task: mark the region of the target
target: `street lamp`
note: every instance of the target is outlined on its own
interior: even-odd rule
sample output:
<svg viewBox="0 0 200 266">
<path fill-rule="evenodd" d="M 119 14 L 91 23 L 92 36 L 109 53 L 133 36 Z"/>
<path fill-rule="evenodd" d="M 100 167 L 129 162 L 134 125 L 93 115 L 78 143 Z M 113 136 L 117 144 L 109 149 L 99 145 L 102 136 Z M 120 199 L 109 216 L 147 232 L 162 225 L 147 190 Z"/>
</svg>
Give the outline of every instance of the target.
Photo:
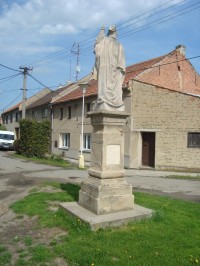
<svg viewBox="0 0 200 266">
<path fill-rule="evenodd" d="M 84 140 L 83 137 L 83 130 L 84 114 L 84 100 L 86 91 L 88 84 L 87 82 L 83 83 L 80 83 L 78 84 L 82 91 L 82 113 L 81 128 L 81 150 L 80 148 L 81 154 L 79 156 L 79 168 L 84 168 L 84 162 L 83 147 Z"/>
</svg>

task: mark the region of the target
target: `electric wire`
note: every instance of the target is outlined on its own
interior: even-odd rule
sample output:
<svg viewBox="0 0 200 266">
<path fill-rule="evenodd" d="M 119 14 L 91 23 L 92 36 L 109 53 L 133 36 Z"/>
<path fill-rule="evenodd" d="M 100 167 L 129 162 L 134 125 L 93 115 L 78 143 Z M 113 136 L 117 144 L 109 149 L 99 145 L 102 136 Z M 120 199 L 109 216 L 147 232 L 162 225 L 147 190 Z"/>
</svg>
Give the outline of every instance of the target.
<svg viewBox="0 0 200 266">
<path fill-rule="evenodd" d="M 170 6 L 164 9 L 163 9 L 156 13 L 154 13 L 137 21 L 134 22 L 123 27 L 119 27 L 118 30 L 119 31 L 120 31 L 135 24 L 143 21 L 150 18 L 151 17 L 152 17 L 159 14 L 159 13 L 163 13 L 162 12 L 170 9 L 183 3 L 189 0 L 184 0 L 180 2 L 179 2 L 176 4 Z M 121 25 L 124 24 L 125 24 L 131 21 L 136 20 L 134 18 L 132 19 L 131 19 L 121 24 Z M 142 15 L 140 15 L 135 18 L 144 17 L 142 16 L 149 13 L 150 12 L 146 12 Z M 168 3 L 171 2 L 170 0 Z"/>
<path fill-rule="evenodd" d="M 134 34 L 143 30 L 149 29 L 151 27 L 178 17 L 182 15 L 190 12 L 199 8 L 200 8 L 199 3 L 200 5 L 200 2 L 196 2 L 198 3 L 193 4 L 182 9 L 162 17 L 154 21 L 152 21 L 141 26 L 130 30 L 123 33 L 121 34 L 120 32 L 119 38 L 124 38 L 130 35 L 130 34 Z M 70 56 L 71 57 L 76 56 L 72 54 L 71 53 L 71 49 L 72 48 L 68 47 L 66 48 L 61 50 L 37 60 L 33 61 L 36 65 L 37 66 L 33 68 L 38 68 L 42 66 L 50 63 L 54 63 L 62 60 L 66 60 L 66 57 Z M 171 0 L 157 7 L 138 16 L 130 19 L 119 24 L 116 24 L 118 28 L 119 31 L 121 31 L 132 26 L 134 24 L 136 24 L 142 21 L 158 14 L 176 6 L 181 4 L 187 0 L 182 1 L 174 5 L 161 10 L 158 12 L 152 14 L 142 19 L 142 20 L 136 21 L 130 24 L 131 21 L 136 20 L 136 19 L 161 8 L 162 7 L 174 1 L 172 0 Z M 19 74 L 7 77 L 0 79 L 2 82 L 7 81 L 21 74 L 23 74 L 22 72 L 13 68 L 11 68 L 2 64 L 0 64 L 0 66 L 8 69 L 14 71 L 19 72 Z M 94 49 L 94 45 L 90 45 L 82 49 L 80 49 L 80 54 L 83 54 L 88 52 Z M 79 42 L 79 44 L 82 44 L 82 47 L 91 42 L 95 38 L 89 38 L 87 39 Z M 44 87 L 48 88 L 50 87 L 46 86 L 41 82 L 31 75 L 29 74 L 34 80 Z M 196 58 L 199 58 L 200 56 L 190 58 L 186 59 L 183 60 L 192 60 Z M 172 62 L 170 63 L 174 63 L 176 62 Z M 129 23 L 128 25 L 125 24 Z M 125 25 L 127 26 L 122 26 Z M 161 66 L 163 65 L 158 65 Z"/>
<path fill-rule="evenodd" d="M 199 6 L 200 2 L 198 2 L 188 7 L 186 7 L 182 9 L 172 13 L 168 15 L 153 21 L 145 24 L 134 29 L 132 29 L 123 33 L 119 34 L 119 39 L 125 38 L 131 34 L 131 35 L 150 28 L 154 26 L 158 25 L 167 21 L 178 17 L 182 15 L 190 12 L 199 8 Z M 63 54 L 59 54 L 61 55 L 59 57 L 48 60 L 46 62 L 44 61 L 40 63 L 38 61 L 38 65 L 35 67 L 33 68 L 38 68 L 42 66 L 47 64 L 51 64 L 59 61 L 66 60 L 67 57 L 70 56 L 72 57 L 76 55 L 72 55 L 70 51 L 68 49 L 68 54 L 67 52 L 63 58 Z M 94 45 L 91 45 L 80 50 L 80 54 L 82 54 L 93 50 Z M 185 0 L 176 4 L 177 5 L 181 3 L 187 1 Z M 135 22 L 132 24 L 134 24 L 139 22 Z M 175 5 L 174 3 L 173 8 Z M 130 24 L 129 27 L 131 26 Z M 80 41 L 79 44 L 81 43 Z"/>
<path fill-rule="evenodd" d="M 70 47 L 67 48 L 57 52 L 54 54 L 47 56 L 40 60 L 36 60 L 37 64 L 43 62 L 49 58 L 59 56 L 58 61 L 62 60 L 62 59 L 61 55 L 62 57 L 65 53 L 65 57 L 63 59 L 70 55 L 71 55 L 71 51 Z M 174 1 L 175 0 L 171 0 L 155 8 L 136 17 L 134 17 L 130 19 L 129 20 L 117 25 L 119 28 L 118 30 L 120 30 L 120 28 L 119 26 L 124 24 L 126 23 L 142 16 L 145 14 L 149 13 L 164 6 L 164 5 L 169 4 L 169 3 Z M 80 45 L 81 43 L 83 47 L 85 42 L 94 41 L 95 37 L 93 37 L 79 42 Z M 173 7 L 177 5 L 181 5 L 179 4 L 188 0 L 184 0 L 182 1 L 177 3 L 173 5 Z M 160 12 L 165 11 L 163 10 L 162 10 L 158 12 L 153 14 L 154 15 L 155 15 Z M 56 62 L 56 59 L 50 61 L 52 64 L 52 62 Z M 48 64 L 50 62 L 48 61 L 44 64 Z M 168 8 L 170 8 L 169 6 Z"/>
<path fill-rule="evenodd" d="M 22 93 L 19 95 L 7 105 L 5 107 L 1 109 L 0 110 L 1 111 L 3 111 L 3 113 L 5 109 L 6 109 L 12 104 L 20 97 L 22 96 Z"/>
<path fill-rule="evenodd" d="M 157 64 L 159 65 L 149 67 L 141 68 L 137 68 L 137 70 L 127 71 L 126 70 L 126 74 L 131 73 L 138 71 L 146 70 L 148 69 L 161 67 L 167 65 L 176 63 L 184 61 L 187 61 L 195 59 L 200 58 L 200 54 L 199 56 L 196 56 L 188 58 L 178 60 L 162 64 Z M 30 76 L 38 83 L 44 87 L 40 89 L 48 88 L 52 91 L 50 88 L 55 88 L 53 87 L 55 86 L 49 87 L 45 85 L 40 81 L 34 77 L 32 75 L 28 74 Z M 1 109 L 0 110 L 4 110 L 8 108 L 12 103 L 16 101 L 16 99 L 20 97 L 18 95 L 14 100 L 5 107 Z M 28 91 L 30 90 L 29 88 Z M 39 97 L 38 98 L 39 100 Z"/>
<path fill-rule="evenodd" d="M 22 74 L 20 73 L 18 73 L 18 74 L 7 77 L 1 78 L 0 80 L 0 84 L 8 81 L 13 79 L 18 76 Z"/>
<path fill-rule="evenodd" d="M 2 64 L 0 64 L 0 66 L 13 71 L 20 72 L 21 74 L 21 71 L 11 68 Z"/>
</svg>

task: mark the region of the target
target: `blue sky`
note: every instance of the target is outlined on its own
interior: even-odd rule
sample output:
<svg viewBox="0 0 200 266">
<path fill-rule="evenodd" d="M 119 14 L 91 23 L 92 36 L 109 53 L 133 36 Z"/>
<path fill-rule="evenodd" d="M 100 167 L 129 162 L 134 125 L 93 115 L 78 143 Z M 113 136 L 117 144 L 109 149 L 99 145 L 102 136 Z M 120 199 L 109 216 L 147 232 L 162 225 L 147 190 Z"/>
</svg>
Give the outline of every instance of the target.
<svg viewBox="0 0 200 266">
<path fill-rule="evenodd" d="M 142 0 L 138 1 L 128 0 L 109 0 L 111 1 L 82 0 L 0 0 L 0 64 L 18 70 L 20 66 L 33 67 L 33 71 L 29 73 L 43 84 L 38 83 L 29 76 L 27 80 L 27 98 L 38 92 L 43 88 L 42 84 L 54 89 L 61 84 L 65 85 L 68 80 L 75 81 L 78 45 L 79 45 L 79 66 L 81 69 L 78 76 L 80 78 L 90 73 L 93 67 L 94 61 L 93 47 L 95 38 L 102 24 L 107 28 L 113 24 L 117 25 L 118 31 L 118 39 L 124 47 L 126 58 L 127 66 L 132 64 L 150 59 L 173 51 L 177 45 L 182 44 L 186 46 L 186 58 L 200 56 L 200 1 L 196 0 Z M 0 113 L 22 100 L 23 75 L 14 76 L 19 72 L 0 66 Z M 200 74 L 200 57 L 190 61 Z"/>
</svg>

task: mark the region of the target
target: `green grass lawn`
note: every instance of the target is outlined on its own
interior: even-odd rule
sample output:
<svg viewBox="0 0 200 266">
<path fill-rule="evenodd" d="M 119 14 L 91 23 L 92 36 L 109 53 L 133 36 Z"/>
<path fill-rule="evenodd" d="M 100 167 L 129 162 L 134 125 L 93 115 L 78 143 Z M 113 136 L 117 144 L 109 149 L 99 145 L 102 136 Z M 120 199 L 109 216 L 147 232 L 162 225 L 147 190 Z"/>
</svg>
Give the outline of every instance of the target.
<svg viewBox="0 0 200 266">
<path fill-rule="evenodd" d="M 10 156 L 12 156 L 16 158 L 24 159 L 30 161 L 34 161 L 34 162 L 48 165 L 57 166 L 67 168 L 78 168 L 76 164 L 73 164 L 68 161 L 63 159 L 61 156 L 57 156 L 55 155 L 49 156 L 45 158 L 31 157 L 29 158 L 22 155 L 16 154 L 18 153 L 14 153 Z"/>
<path fill-rule="evenodd" d="M 133 223 L 116 228 L 111 228 L 94 232 L 90 231 L 89 227 L 77 218 L 67 215 L 64 211 L 60 209 L 54 212 L 49 210 L 49 202 L 56 201 L 54 202 L 78 201 L 78 195 L 79 187 L 71 184 L 67 184 L 51 183 L 52 186 L 63 189 L 62 191 L 53 193 L 41 192 L 34 190 L 24 199 L 12 204 L 11 208 L 20 215 L 25 214 L 32 216 L 39 215 L 39 228 L 43 227 L 50 228 L 59 227 L 69 233 L 61 238 L 53 238 L 49 245 L 33 244 L 29 236 L 26 236 L 27 248 L 26 252 L 17 260 L 16 265 L 55 265 L 50 263 L 57 257 L 64 259 L 70 265 L 81 265 L 85 266 L 89 265 L 98 266 L 116 265 L 123 266 L 133 265 L 140 266 L 147 266 L 161 265 L 165 266 L 184 265 L 200 265 L 200 204 L 194 203 L 141 193 L 134 193 L 136 203 L 145 207 L 153 209 L 157 212 L 151 219 Z M 0 249 L 0 265 L 8 265 L 1 261 L 10 261 L 10 256 L 5 246 L 1 244 Z"/>
<path fill-rule="evenodd" d="M 200 175 L 193 176 L 189 175 L 170 175 L 163 178 L 175 179 L 190 180 L 195 180 L 200 181 Z"/>
</svg>

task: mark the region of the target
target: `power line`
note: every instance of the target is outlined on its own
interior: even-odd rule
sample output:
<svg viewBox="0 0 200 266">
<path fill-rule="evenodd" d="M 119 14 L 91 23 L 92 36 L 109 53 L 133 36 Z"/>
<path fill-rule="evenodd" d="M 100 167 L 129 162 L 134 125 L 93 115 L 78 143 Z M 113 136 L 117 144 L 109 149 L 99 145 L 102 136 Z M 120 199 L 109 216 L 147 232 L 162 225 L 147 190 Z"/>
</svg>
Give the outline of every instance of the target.
<svg viewBox="0 0 200 266">
<path fill-rule="evenodd" d="M 6 106 L 4 108 L 0 109 L 2 111 L 4 111 L 6 109 L 20 97 L 21 97 L 22 93 L 19 95 Z"/>
<path fill-rule="evenodd" d="M 186 61 L 195 59 L 200 58 L 200 55 L 196 56 L 188 58 L 178 60 L 162 64 L 161 64 L 154 66 L 143 68 L 138 68 L 137 70 L 127 71 L 126 70 L 126 74 L 136 72 L 136 71 L 147 70 L 153 68 L 157 68 L 163 66 L 172 64 L 177 63 L 182 61 Z M 50 88 L 46 86 L 42 83 L 42 82 L 38 80 L 34 77 L 32 75 L 28 74 L 30 76 L 37 82 L 41 85 L 46 88 Z M 18 98 L 20 97 L 18 95 L 14 100 L 5 107 L 2 109 L 0 109 L 0 110 L 4 110 L 8 108 L 17 98 Z M 53 88 L 52 86 L 51 88 Z M 20 95 L 21 97 L 21 94 Z"/>
<path fill-rule="evenodd" d="M 143 18 L 143 19 L 140 20 L 127 25 L 128 26 L 125 26 L 121 28 L 119 28 L 119 31 L 124 29 L 132 25 L 140 22 L 145 20 L 146 19 L 154 16 L 158 14 L 163 12 L 164 11 L 168 10 L 183 3 L 184 2 L 188 1 L 189 0 L 184 0 L 182 1 L 177 3 L 166 8 L 159 11 L 148 16 Z M 129 22 L 141 17 L 142 17 L 147 14 L 171 2 L 173 2 L 173 0 L 170 1 L 158 7 L 153 9 L 150 11 L 144 13 L 136 17 L 134 17 L 125 22 L 118 25 L 118 27 Z"/>
<path fill-rule="evenodd" d="M 15 71 L 21 73 L 21 71 L 11 68 L 2 64 L 0 64 L 0 66 L 10 70 Z"/>
<path fill-rule="evenodd" d="M 51 54 L 41 59 L 34 61 L 37 65 L 40 64 L 40 66 L 44 64 L 53 63 L 58 61 L 63 60 L 63 56 L 65 53 L 65 58 L 70 55 L 70 47 L 64 49 L 53 54 Z M 167 2 L 159 6 L 144 13 L 138 16 L 132 18 L 126 21 L 121 23 L 122 24 L 117 24 L 117 28 L 118 26 L 120 31 L 120 26 L 125 24 L 142 16 L 162 7 L 174 1 L 175 0 L 170 0 L 172 1 L 167 1 Z M 83 47 L 86 43 L 93 41 L 94 41 L 95 37 L 96 36 L 89 38 L 85 40 L 79 42 L 79 45 L 80 43 Z M 163 11 L 165 10 L 162 10 L 154 14 L 154 16 Z M 180 4 L 180 2 L 178 3 L 173 5 L 173 7 Z M 57 58 L 54 58 L 58 56 L 59 56 L 58 60 L 55 59 Z M 181 3 L 186 1 L 188 0 L 183 0 Z M 48 60 L 49 58 L 50 60 L 50 61 Z"/>
<path fill-rule="evenodd" d="M 119 35 L 119 38 L 124 38 L 128 36 L 150 28 L 170 20 L 178 17 L 182 15 L 190 12 L 197 9 L 200 2 L 198 2 L 194 4 L 186 7 L 180 10 L 167 15 L 151 22 L 148 22 L 141 26 L 134 29 L 132 29 L 123 33 Z M 51 64 L 62 60 L 66 60 L 67 56 L 71 56 L 71 53 L 66 54 L 67 50 L 65 52 L 65 56 L 64 58 L 62 53 L 59 54 L 59 57 L 52 58 L 48 60 L 44 61 L 40 63 L 38 61 L 38 65 L 36 68 L 43 66 L 41 65 Z M 139 17 L 163 6 L 173 1 L 169 1 L 164 4 L 156 8 L 144 13 L 141 15 L 131 19 L 118 25 L 122 25 L 133 20 L 134 20 Z M 146 19 L 147 19 L 152 16 L 154 16 L 163 11 L 176 6 L 188 0 L 184 0 L 180 2 L 151 15 L 145 18 Z M 80 49 L 80 54 L 82 54 L 92 50 L 94 45 L 90 45 L 82 49 Z M 141 22 L 144 18 L 143 19 L 135 22 L 121 29 L 119 26 L 119 30 L 123 30 L 124 28 L 131 27 L 133 24 Z M 80 45 L 82 42 L 83 47 L 86 43 L 91 43 L 90 39 L 87 39 L 87 40 L 79 42 Z"/>
<path fill-rule="evenodd" d="M 30 74 L 27 75 L 29 76 L 34 80 L 45 88 L 49 88 L 49 87 L 45 85 L 40 81 L 34 77 Z"/>
<path fill-rule="evenodd" d="M 137 68 L 137 70 L 132 70 L 131 72 L 131 70 L 126 72 L 126 74 L 128 73 L 132 73 L 137 71 L 146 70 L 153 68 L 157 68 L 163 66 L 172 64 L 184 61 L 192 60 L 195 59 L 200 58 L 200 54 L 199 56 L 196 56 L 188 58 L 178 60 L 166 63 L 161 64 L 154 66 L 143 68 Z"/>
<path fill-rule="evenodd" d="M 165 4 L 159 5 L 159 6 L 154 8 L 150 10 L 135 17 L 135 16 L 124 22 L 117 24 L 118 27 L 125 24 L 129 22 L 145 15 L 152 12 L 153 11 L 154 11 L 172 2 L 174 2 L 174 0 L 170 0 L 170 1 L 163 3 Z"/>
<path fill-rule="evenodd" d="M 18 73 L 18 74 L 6 77 L 0 79 L 1 80 L 0 83 L 3 83 L 8 81 L 22 74 L 20 73 Z"/>
<path fill-rule="evenodd" d="M 128 32 L 123 33 L 120 37 L 123 38 L 127 36 L 129 36 L 130 33 L 133 34 L 147 29 L 152 27 L 153 26 L 154 26 L 167 21 L 178 17 L 182 15 L 190 12 L 199 8 L 200 8 L 200 6 L 196 7 L 196 5 L 199 5 L 200 3 L 200 2 L 196 3 L 191 6 L 178 11 L 173 13 L 173 14 L 170 14 L 162 18 L 156 20 L 147 24 L 149 25 L 147 27 L 143 27 L 146 25 L 136 28 L 136 30 L 133 29 L 128 31 Z M 178 14 L 178 15 L 171 16 L 174 14 Z M 193 7 L 194 5 L 195 7 L 191 9 L 189 8 Z M 179 14 L 177 13 L 179 13 L 181 12 L 183 13 Z M 184 12 L 181 11 L 186 11 Z M 164 19 L 167 18 L 169 19 Z M 160 23 L 157 23 L 158 22 Z"/>
</svg>

